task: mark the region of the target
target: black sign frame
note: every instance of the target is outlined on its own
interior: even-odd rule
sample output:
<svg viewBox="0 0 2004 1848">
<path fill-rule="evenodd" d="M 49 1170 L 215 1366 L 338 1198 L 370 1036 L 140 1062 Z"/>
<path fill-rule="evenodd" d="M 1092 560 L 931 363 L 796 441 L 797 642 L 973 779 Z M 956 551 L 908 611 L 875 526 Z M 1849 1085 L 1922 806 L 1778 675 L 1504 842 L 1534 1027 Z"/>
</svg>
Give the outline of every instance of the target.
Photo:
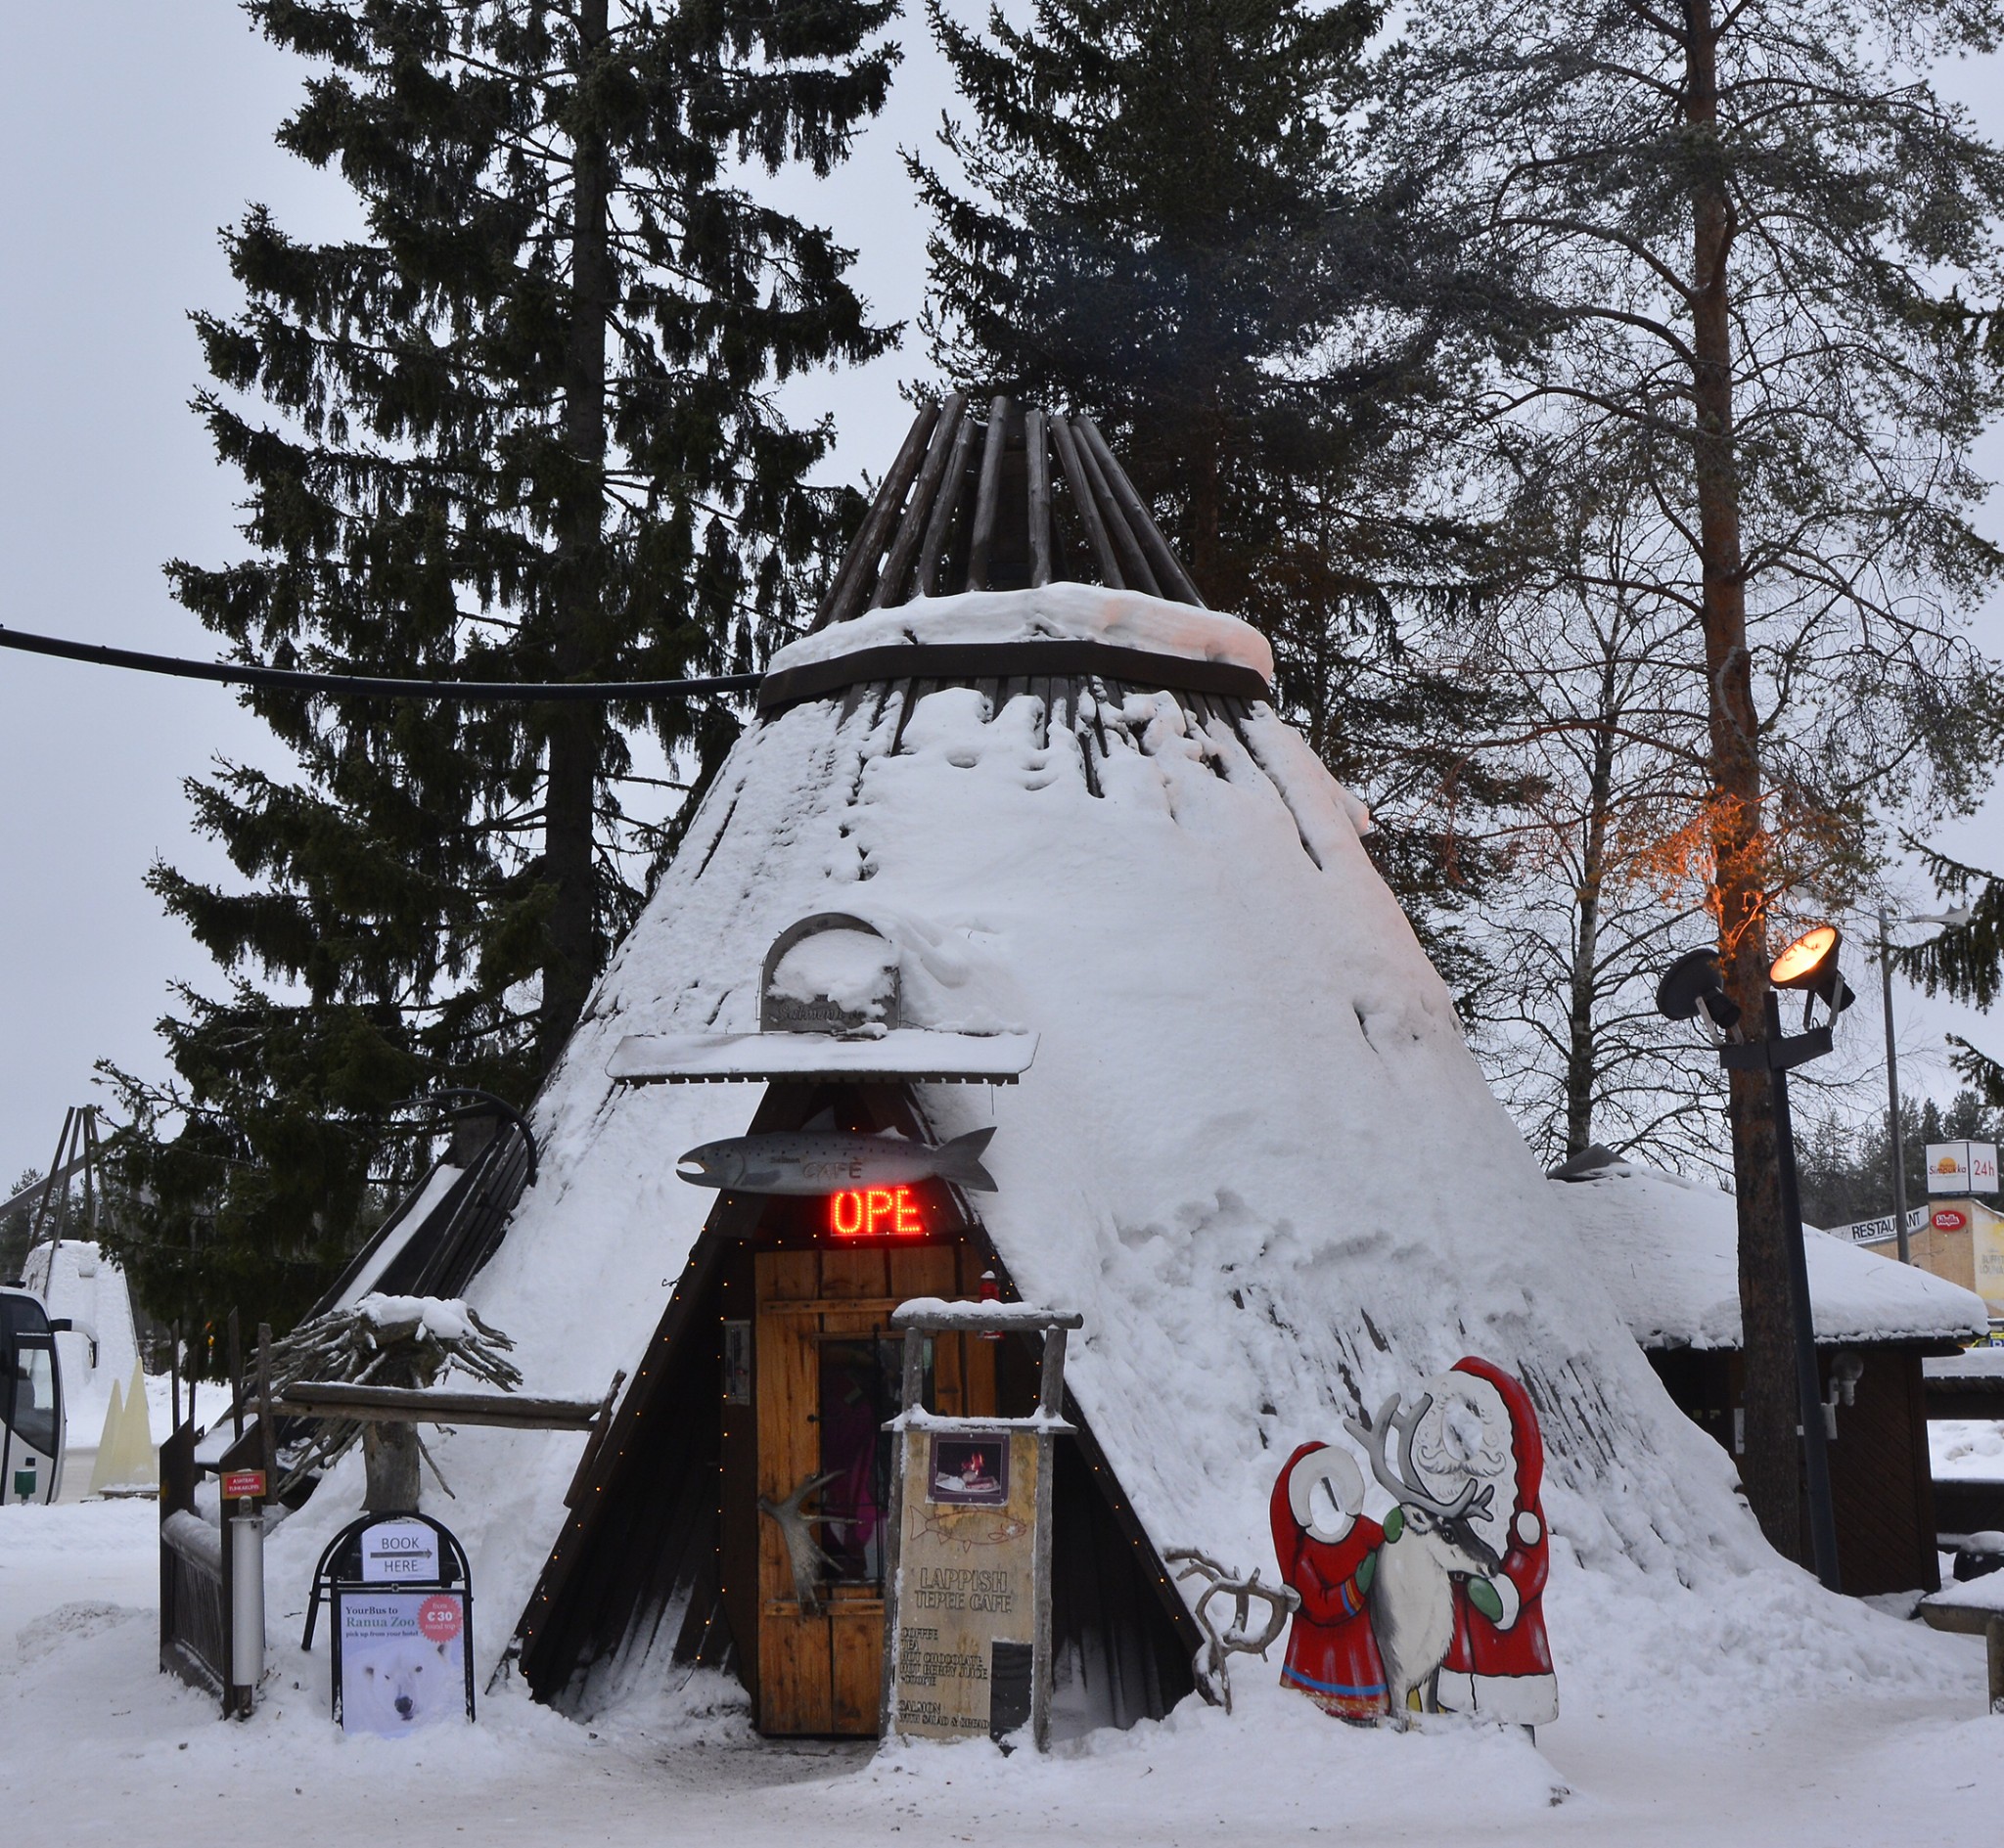
<svg viewBox="0 0 2004 1848">
<path fill-rule="evenodd" d="M 342 1600 L 348 1596 L 381 1596 L 397 1593 L 448 1593 L 460 1599 L 464 1625 L 462 1647 L 466 1721 L 473 1724 L 477 1719 L 474 1657 L 474 1600 L 468 1556 L 456 1536 L 442 1522 L 416 1510 L 363 1515 L 341 1530 L 324 1550 L 316 1565 L 301 1647 L 310 1651 L 322 1597 L 330 1605 L 331 1656 L 331 1712 L 337 1724 L 342 1721 Z M 379 1583 L 362 1576 L 363 1534 L 374 1527 L 398 1520 L 418 1522 L 433 1529 L 439 1540 L 440 1570 L 436 1578 Z"/>
</svg>

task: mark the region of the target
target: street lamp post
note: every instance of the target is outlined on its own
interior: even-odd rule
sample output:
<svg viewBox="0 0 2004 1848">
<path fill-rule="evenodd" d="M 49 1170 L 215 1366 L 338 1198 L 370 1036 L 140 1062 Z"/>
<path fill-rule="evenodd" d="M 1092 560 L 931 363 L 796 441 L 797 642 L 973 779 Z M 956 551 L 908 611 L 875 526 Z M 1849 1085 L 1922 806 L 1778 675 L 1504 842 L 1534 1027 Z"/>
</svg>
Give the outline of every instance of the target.
<svg viewBox="0 0 2004 1848">
<path fill-rule="evenodd" d="M 1879 949 L 1886 1040 L 1890 1109 L 1889 1118 L 1897 1256 L 1900 1263 L 1911 1264 L 1905 1183 L 1902 1122 L 1898 1082 L 1890 949 L 1890 916 L 1883 906 L 1878 912 Z"/>
<path fill-rule="evenodd" d="M 1657 992 L 1658 1011 L 1669 1019 L 1703 1018 L 1724 1070 L 1766 1070 L 1772 1083 L 1779 1186 L 1790 1290 L 1798 1392 L 1813 1558 L 1818 1579 L 1828 1591 L 1842 1590 L 1828 1462 L 1827 1436 L 1802 1228 L 1788 1082 L 1789 1070 L 1832 1051 L 1834 1019 L 1854 999 L 1838 970 L 1839 931 L 1823 924 L 1788 946 L 1773 963 L 1764 1011 L 1764 1038 L 1748 1041 L 1740 1028 L 1741 1010 L 1724 992 L 1716 951 L 1695 950 L 1678 959 L 1663 975 Z M 1803 1030 L 1790 1036 L 1783 1033 L 1777 990 L 1799 990 L 1825 1004 L 1825 1023 L 1811 1028 L 1805 1001 Z"/>
</svg>

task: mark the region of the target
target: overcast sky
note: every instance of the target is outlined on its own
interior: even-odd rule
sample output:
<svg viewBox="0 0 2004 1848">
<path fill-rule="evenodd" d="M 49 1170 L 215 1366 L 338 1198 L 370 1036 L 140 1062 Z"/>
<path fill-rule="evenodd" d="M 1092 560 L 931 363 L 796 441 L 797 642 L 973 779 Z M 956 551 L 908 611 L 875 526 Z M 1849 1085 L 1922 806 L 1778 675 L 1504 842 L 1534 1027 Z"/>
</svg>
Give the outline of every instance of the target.
<svg viewBox="0 0 2004 1848">
<path fill-rule="evenodd" d="M 0 8 L 0 624 L 212 659 L 216 641 L 167 596 L 159 566 L 174 556 L 213 564 L 236 555 L 238 477 L 217 466 L 188 402 L 204 376 L 187 311 L 236 305 L 215 234 L 255 199 L 296 236 L 332 235 L 353 221 L 343 190 L 279 154 L 271 132 L 297 97 L 301 67 L 255 37 L 233 0 L 22 0 Z M 219 852 L 191 834 L 182 782 L 219 754 L 283 769 L 282 756 L 227 690 L 0 653 L 0 1193 L 28 1163 L 46 1164 L 67 1104 L 102 1098 L 90 1078 L 100 1057 L 156 1075 L 165 1067 L 153 1028 L 179 979 L 218 992 L 218 972 L 141 885 L 157 855 L 199 877 L 226 872 Z M 860 249 L 859 283 L 884 320 L 912 317 L 920 299 L 924 229 L 895 151 L 926 141 L 947 96 L 937 59 L 914 42 L 886 117 L 867 131 L 856 159 L 826 187 L 788 192 Z M 903 352 L 815 392 L 841 422 L 844 472 L 882 469 L 909 418 L 895 385 L 926 369 L 912 342 Z M 1994 67 L 1949 73 L 1949 84 L 2004 135 L 2004 87 Z M 2004 801 L 1943 843 L 1993 866 L 2004 862 Z M 1901 1036 L 1918 1053 L 1952 1017 L 1937 1008 Z"/>
</svg>

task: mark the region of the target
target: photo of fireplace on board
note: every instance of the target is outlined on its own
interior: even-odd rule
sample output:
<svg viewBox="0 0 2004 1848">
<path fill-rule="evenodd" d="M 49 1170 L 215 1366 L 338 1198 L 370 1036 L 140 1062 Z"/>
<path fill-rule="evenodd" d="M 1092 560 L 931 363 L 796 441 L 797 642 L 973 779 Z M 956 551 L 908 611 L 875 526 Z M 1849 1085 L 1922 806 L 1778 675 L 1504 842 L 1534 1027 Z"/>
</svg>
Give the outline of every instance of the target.
<svg viewBox="0 0 2004 1848">
<path fill-rule="evenodd" d="M 934 1437 L 931 1439 L 928 1501 L 934 1504 L 978 1507 L 1001 1507 L 1008 1501 L 1008 1440 L 1005 1432 Z"/>
</svg>

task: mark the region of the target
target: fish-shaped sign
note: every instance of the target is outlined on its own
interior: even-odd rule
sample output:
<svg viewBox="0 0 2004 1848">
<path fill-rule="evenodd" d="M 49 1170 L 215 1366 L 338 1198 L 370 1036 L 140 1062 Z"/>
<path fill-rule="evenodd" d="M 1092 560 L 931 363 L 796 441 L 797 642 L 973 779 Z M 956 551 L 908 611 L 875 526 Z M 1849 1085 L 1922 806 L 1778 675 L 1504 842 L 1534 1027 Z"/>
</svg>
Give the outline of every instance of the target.
<svg viewBox="0 0 2004 1848">
<path fill-rule="evenodd" d="M 995 1131 L 991 1125 L 937 1146 L 891 1137 L 799 1132 L 751 1135 L 705 1144 L 685 1153 L 676 1164 L 680 1178 L 699 1186 L 770 1194 L 821 1194 L 867 1187 L 889 1187 L 937 1177 L 973 1191 L 994 1192 L 997 1186 L 979 1160 Z"/>
</svg>

